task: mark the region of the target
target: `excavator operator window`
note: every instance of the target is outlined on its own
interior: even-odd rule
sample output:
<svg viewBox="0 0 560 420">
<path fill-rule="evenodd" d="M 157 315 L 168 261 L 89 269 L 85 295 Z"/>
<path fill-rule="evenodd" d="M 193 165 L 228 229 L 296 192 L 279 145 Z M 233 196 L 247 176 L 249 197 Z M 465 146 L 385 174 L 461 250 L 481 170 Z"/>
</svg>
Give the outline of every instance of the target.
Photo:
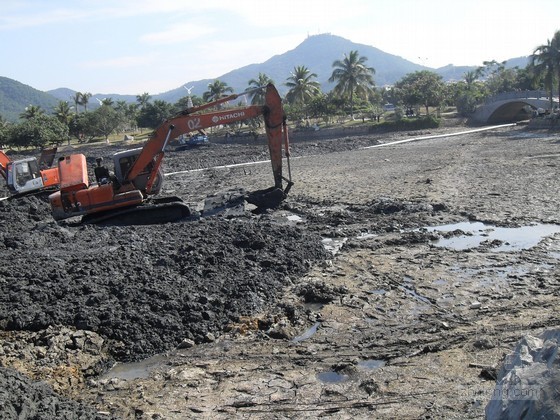
<svg viewBox="0 0 560 420">
<path fill-rule="evenodd" d="M 34 178 L 31 165 L 27 162 L 18 162 L 15 166 L 16 182 L 18 186 L 22 187 L 26 185 L 26 183 Z"/>
</svg>

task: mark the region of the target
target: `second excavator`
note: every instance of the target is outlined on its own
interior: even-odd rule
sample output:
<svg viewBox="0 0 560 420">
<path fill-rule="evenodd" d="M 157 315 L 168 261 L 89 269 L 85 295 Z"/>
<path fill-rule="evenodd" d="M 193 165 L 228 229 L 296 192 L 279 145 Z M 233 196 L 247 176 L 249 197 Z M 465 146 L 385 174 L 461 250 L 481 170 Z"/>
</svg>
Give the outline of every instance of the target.
<svg viewBox="0 0 560 420">
<path fill-rule="evenodd" d="M 293 185 L 289 163 L 289 143 L 286 119 L 279 94 L 273 83 L 258 89 L 266 89 L 264 105 L 253 105 L 244 107 L 210 110 L 250 92 L 231 95 L 203 105 L 187 109 L 162 123 L 143 147 L 113 154 L 114 174 L 101 164 L 101 159 L 97 159 L 97 166 L 94 170 L 96 182 L 89 185 L 86 158 L 82 153 L 61 157 L 58 162 L 60 189 L 49 196 L 53 216 L 57 221 L 74 216 L 82 216 L 82 223 L 95 223 L 104 222 L 124 224 L 149 224 L 173 221 L 190 216 L 190 208 L 178 197 L 154 197 L 160 192 L 164 178 L 161 166 L 166 147 L 171 139 L 187 133 L 201 131 L 207 128 L 246 120 L 262 116 L 264 120 L 274 180 L 274 185 L 267 189 L 253 192 L 247 195 L 247 200 L 260 208 L 269 208 L 278 206 Z M 283 146 L 288 165 L 288 179 L 282 174 Z M 287 183 L 284 189 L 283 180 Z"/>
</svg>

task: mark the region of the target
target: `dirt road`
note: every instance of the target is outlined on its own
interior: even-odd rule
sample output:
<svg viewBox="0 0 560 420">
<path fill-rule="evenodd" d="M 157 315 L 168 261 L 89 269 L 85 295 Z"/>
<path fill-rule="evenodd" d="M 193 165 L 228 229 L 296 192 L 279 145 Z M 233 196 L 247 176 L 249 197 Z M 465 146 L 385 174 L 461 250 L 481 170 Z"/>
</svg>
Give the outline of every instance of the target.
<svg viewBox="0 0 560 420">
<path fill-rule="evenodd" d="M 16 369 L 30 379 L 9 379 L 31 394 L 43 396 L 19 405 L 37 413 L 45 396 L 29 389 L 40 380 L 49 384 L 68 411 L 92 418 L 163 419 L 206 418 L 482 418 L 494 387 L 495 368 L 524 334 L 560 326 L 557 308 L 559 295 L 560 219 L 558 215 L 560 134 L 514 127 L 374 148 L 368 146 L 419 136 L 465 130 L 459 127 L 430 132 L 359 136 L 318 141 L 293 141 L 291 169 L 295 185 L 281 208 L 256 217 L 247 211 L 234 217 L 203 217 L 165 226 L 103 227 L 52 222 L 46 202 L 32 198 L 0 203 L 2 229 L 0 279 L 1 366 Z M 165 192 L 184 196 L 193 209 L 203 210 L 203 199 L 211 192 L 269 187 L 273 179 L 267 163 L 167 175 Z M 264 146 L 230 144 L 166 155 L 166 173 L 266 159 Z M 56 418 L 56 409 L 43 408 L 43 418 Z M 98 152 L 107 156 L 120 146 Z"/>
</svg>

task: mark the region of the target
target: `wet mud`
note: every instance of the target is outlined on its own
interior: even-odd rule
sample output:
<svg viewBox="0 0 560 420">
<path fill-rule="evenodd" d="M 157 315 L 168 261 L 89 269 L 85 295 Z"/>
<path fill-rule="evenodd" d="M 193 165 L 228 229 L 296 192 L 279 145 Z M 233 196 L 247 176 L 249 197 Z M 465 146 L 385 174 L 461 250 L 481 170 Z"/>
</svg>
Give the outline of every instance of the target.
<svg viewBox="0 0 560 420">
<path fill-rule="evenodd" d="M 467 130 L 461 126 L 420 133 L 376 134 L 308 141 L 298 135 L 292 144 L 292 189 L 280 206 L 257 214 L 247 201 L 212 213 L 220 198 L 271 187 L 272 175 L 265 144 L 212 144 L 208 147 L 167 153 L 164 160 L 165 182 L 162 194 L 181 196 L 190 206 L 193 215 L 177 223 L 141 226 L 84 226 L 73 220 L 53 222 L 44 196 L 0 201 L 0 341 L 0 379 L 7 391 L 0 402 L 13 419 L 26 410 L 44 419 L 67 418 L 176 419 L 193 418 L 482 418 L 495 384 L 497 367 L 522 335 L 560 326 L 559 307 L 560 218 L 558 214 L 560 135 L 554 132 L 529 132 L 520 126 L 373 148 L 369 147 L 407 138 Z M 93 162 L 127 146 L 122 144 L 89 149 L 86 155 Z M 29 394 L 29 399 L 13 401 L 18 392 Z"/>
</svg>

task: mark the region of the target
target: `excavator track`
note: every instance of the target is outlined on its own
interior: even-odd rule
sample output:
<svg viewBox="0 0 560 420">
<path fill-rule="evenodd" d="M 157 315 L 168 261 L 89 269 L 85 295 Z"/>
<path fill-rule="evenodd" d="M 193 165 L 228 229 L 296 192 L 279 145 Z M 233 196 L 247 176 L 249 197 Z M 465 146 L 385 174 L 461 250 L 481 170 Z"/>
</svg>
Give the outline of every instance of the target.
<svg viewBox="0 0 560 420">
<path fill-rule="evenodd" d="M 177 197 L 166 197 L 155 199 L 138 206 L 124 208 L 118 211 L 112 211 L 89 214 L 82 217 L 81 224 L 90 224 L 120 226 L 133 225 L 144 225 L 159 224 L 175 222 L 190 216 L 191 212 L 187 204 Z"/>
<path fill-rule="evenodd" d="M 12 200 L 27 197 L 33 196 L 42 199 L 46 199 L 49 195 L 58 190 L 58 186 L 49 187 L 43 188 L 39 190 L 35 190 L 18 193 L 13 194 L 7 197 L 8 200 Z"/>
</svg>

